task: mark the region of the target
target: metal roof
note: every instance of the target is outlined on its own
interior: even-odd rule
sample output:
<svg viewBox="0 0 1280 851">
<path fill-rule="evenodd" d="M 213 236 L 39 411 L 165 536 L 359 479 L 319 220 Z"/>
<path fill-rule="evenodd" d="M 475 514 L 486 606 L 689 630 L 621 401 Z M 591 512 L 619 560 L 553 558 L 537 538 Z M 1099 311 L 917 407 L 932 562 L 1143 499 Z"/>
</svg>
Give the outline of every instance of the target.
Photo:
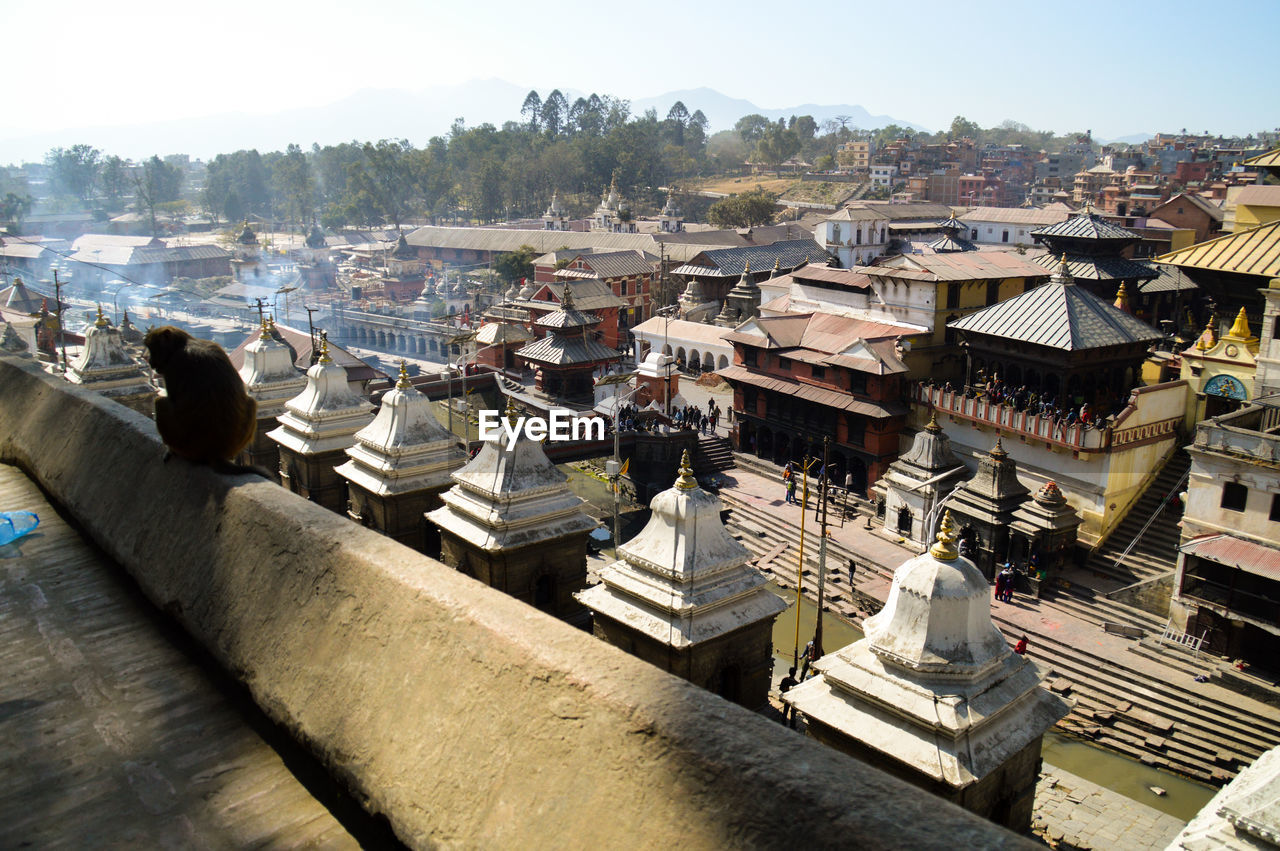
<svg viewBox="0 0 1280 851">
<path fill-rule="evenodd" d="M 501 322 L 489 322 L 482 325 L 475 336 L 476 343 L 483 345 L 508 344 L 520 342 L 526 342 L 532 339 L 533 335 L 521 325 L 517 324 Z"/>
<path fill-rule="evenodd" d="M 1180 551 L 1188 555 L 1192 555 L 1231 567 L 1239 568 L 1249 573 L 1280 581 L 1280 550 L 1226 534 L 1200 536 L 1180 546 Z"/>
<path fill-rule="evenodd" d="M 1185 268 L 1193 268 L 1260 276 L 1269 278 L 1280 276 L 1280 219 L 1251 229 L 1226 235 L 1160 256 L 1155 261 Z"/>
<path fill-rule="evenodd" d="M 1022 277 L 1039 278 L 1046 276 L 1048 272 L 1028 258 L 1015 252 L 997 251 L 978 251 L 920 255 L 900 255 L 878 266 L 863 268 L 859 271 L 872 276 L 882 275 L 917 280 L 942 281 L 965 281 Z"/>
<path fill-rule="evenodd" d="M 772 269 L 777 265 L 784 272 L 805 265 L 816 258 L 825 260 L 829 254 L 812 238 L 777 242 L 766 246 L 747 246 L 703 251 L 694 258 L 695 263 L 688 265 L 698 267 L 707 266 L 716 270 L 715 275 L 719 277 L 738 277 L 742 275 L 748 262 L 754 271 L 764 271 Z"/>
<path fill-rule="evenodd" d="M 1156 277 L 1156 272 L 1148 265 L 1118 256 L 1093 256 L 1068 253 L 1066 254 L 1068 271 L 1073 279 L 1105 281 L 1135 280 L 1146 280 Z M 1059 256 L 1046 252 L 1033 257 L 1033 261 L 1046 269 L 1056 269 L 1061 260 Z"/>
<path fill-rule="evenodd" d="M 1068 213 L 1064 210 L 1053 210 L 1038 208 L 1011 208 L 980 206 L 966 211 L 959 219 L 966 223 L 973 222 L 1048 226 L 1060 223 L 1066 220 Z"/>
<path fill-rule="evenodd" d="M 635 250 L 656 254 L 660 251 L 659 241 L 654 234 L 621 234 L 601 232 L 585 232 L 487 228 L 460 228 L 427 226 L 415 230 L 405 238 L 411 246 L 499 252 L 513 252 L 525 245 L 531 246 L 538 255 L 565 247 L 578 251 L 587 248 L 598 250 Z M 687 244 L 669 240 L 664 243 L 667 256 L 679 262 L 685 261 L 706 249 L 706 245 Z"/>
<path fill-rule="evenodd" d="M 1280 206 L 1280 185 L 1250 185 L 1242 188 L 1235 199 L 1237 205 L 1269 206 L 1273 207 Z"/>
<path fill-rule="evenodd" d="M 1140 235 L 1110 223 L 1087 209 L 1076 213 L 1066 220 L 1032 232 L 1032 237 L 1038 239 L 1048 237 L 1050 242 L 1056 238 L 1068 238 L 1092 240 L 1111 240 L 1133 242 L 1140 240 Z"/>
<path fill-rule="evenodd" d="M 575 336 L 564 337 L 550 333 L 547 337 L 530 343 L 517 351 L 517 355 L 528 360 L 553 365 L 563 366 L 621 359 L 624 355 L 592 339 Z"/>
<path fill-rule="evenodd" d="M 1241 164 L 1248 167 L 1280 168 L 1280 148 L 1276 148 L 1258 156 L 1247 159 Z"/>
<path fill-rule="evenodd" d="M 639 250 L 627 250 L 611 252 L 586 254 L 581 258 L 586 267 L 601 278 L 611 278 L 650 274 L 654 272 L 659 259 L 658 257 Z"/>
<path fill-rule="evenodd" d="M 1052 282 L 949 323 L 948 327 L 972 333 L 1012 340 L 1068 351 L 1081 351 L 1121 345 L 1152 343 L 1161 339 L 1162 335 L 1140 320 L 1118 309 L 1079 286 L 1059 281 Z"/>
<path fill-rule="evenodd" d="M 1189 291 L 1199 289 L 1198 285 L 1194 282 L 1177 267 L 1165 264 L 1160 264 L 1149 261 L 1135 261 L 1147 266 L 1157 273 L 1158 277 L 1150 280 L 1139 282 L 1138 288 L 1141 293 L 1146 294 L 1174 291 Z"/>
<path fill-rule="evenodd" d="M 854 207 L 862 207 L 882 214 L 892 221 L 915 220 L 930 222 L 948 218 L 953 211 L 951 207 L 945 204 L 928 202 L 910 202 L 902 203 L 882 201 L 859 201 L 848 205 Z"/>
</svg>

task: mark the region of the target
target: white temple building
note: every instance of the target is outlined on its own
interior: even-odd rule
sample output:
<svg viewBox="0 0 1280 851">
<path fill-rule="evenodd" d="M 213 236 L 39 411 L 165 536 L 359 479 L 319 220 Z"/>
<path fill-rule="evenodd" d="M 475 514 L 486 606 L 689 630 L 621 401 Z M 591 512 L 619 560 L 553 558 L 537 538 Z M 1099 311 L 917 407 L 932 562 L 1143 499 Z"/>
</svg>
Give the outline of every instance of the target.
<svg viewBox="0 0 1280 851">
<path fill-rule="evenodd" d="M 957 553 L 949 511 L 930 551 L 909 560 L 896 570 L 884 609 L 864 622 L 865 638 L 815 662 L 818 674 L 790 690 L 783 698 L 806 716 L 811 736 L 1018 832 L 1024 832 L 1030 825 L 1043 733 L 1070 711 L 1065 701 L 1040 686 L 1042 671 L 1030 660 L 1013 652 L 991 621 L 989 584 L 973 564 Z"/>
<path fill-rule="evenodd" d="M 934 416 L 927 426 L 916 434 L 911 449 L 891 464 L 885 474 L 875 483 L 874 490 L 884 493 L 885 507 L 885 531 L 899 534 L 922 550 L 927 544 L 930 528 L 929 520 L 938 502 L 955 488 L 968 474 L 968 469 L 951 450 L 949 440 Z"/>
<path fill-rule="evenodd" d="M 649 522 L 634 539 L 618 547 L 619 560 L 600 571 L 600 583 L 576 595 L 592 612 L 596 636 L 694 683 L 752 709 L 765 705 L 772 675 L 772 630 L 775 617 L 787 608 L 787 603 L 768 589 L 765 577 L 750 564 L 750 552 L 726 530 L 721 519 L 722 504 L 718 497 L 701 489 L 692 475 L 689 453 L 685 450 L 675 485 L 653 497 Z"/>
</svg>

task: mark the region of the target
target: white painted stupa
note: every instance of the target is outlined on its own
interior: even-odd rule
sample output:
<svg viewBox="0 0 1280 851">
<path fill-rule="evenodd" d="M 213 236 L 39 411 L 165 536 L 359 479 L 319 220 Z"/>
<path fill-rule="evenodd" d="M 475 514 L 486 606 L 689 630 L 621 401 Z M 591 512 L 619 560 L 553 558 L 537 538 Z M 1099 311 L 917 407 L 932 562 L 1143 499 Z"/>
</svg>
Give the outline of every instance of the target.
<svg viewBox="0 0 1280 851">
<path fill-rule="evenodd" d="M 1013 652 L 990 618 L 990 586 L 972 562 L 958 555 L 949 511 L 930 551 L 907 561 L 896 570 L 884 609 L 864 622 L 865 638 L 815 662 L 818 674 L 790 690 L 783 698 L 807 717 L 810 735 L 1015 830 L 1029 827 L 1043 734 L 1070 710 L 1065 701 L 1040 686 L 1044 673 L 1029 659 Z"/>
<path fill-rule="evenodd" d="M 322 339 L 319 360 L 306 372 L 306 384 L 301 393 L 284 403 L 284 413 L 278 417 L 281 426 L 270 433 L 271 437 L 283 446 L 304 454 L 346 449 L 354 443 L 354 434 L 370 423 L 371 404 L 350 389 L 346 371 L 329 357 L 327 340 Z"/>
<path fill-rule="evenodd" d="M 451 480 L 451 474 L 466 462 L 466 455 L 453 436 L 440 424 L 431 410 L 430 400 L 410 384 L 406 364 L 402 359 L 397 384 L 383 395 L 379 409 L 373 421 L 354 434 L 354 445 L 346 449 L 349 460 L 337 468 L 338 474 L 375 495 L 386 496 L 447 486 Z"/>
<path fill-rule="evenodd" d="M 124 346 L 120 331 L 109 323 L 99 305 L 96 321 L 88 326 L 84 332 L 85 344 L 78 356 L 71 362 L 65 377 L 70 382 L 92 390 L 142 413 L 150 415 L 156 390 L 150 383 L 140 364 L 129 355 Z"/>
<path fill-rule="evenodd" d="M 1216 794 L 1184 828 L 1168 847 L 1168 851 L 1261 851 L 1280 848 L 1280 747 L 1274 747 L 1262 754 Z"/>
<path fill-rule="evenodd" d="M 249 395 L 256 400 L 258 407 L 257 414 L 259 419 L 279 417 L 284 411 L 285 403 L 299 394 L 307 383 L 307 376 L 295 366 L 293 353 L 287 346 L 271 337 L 269 321 L 263 318 L 259 337 L 246 346 L 244 352 L 244 363 L 239 372 Z"/>
<path fill-rule="evenodd" d="M 751 553 L 727 531 L 721 518 L 722 504 L 718 497 L 701 489 L 692 474 L 688 450 L 684 451 L 676 485 L 656 495 L 650 503 L 651 516 L 644 530 L 617 550 L 620 558 L 600 572 L 600 583 L 576 595 L 594 615 L 597 635 L 692 681 L 751 707 L 762 705 L 767 697 L 772 667 L 771 634 L 774 618 L 788 607 L 786 602 L 767 588 L 767 579 L 751 565 Z M 725 694 L 725 669 L 732 667 L 737 673 L 736 694 Z"/>
<path fill-rule="evenodd" d="M 506 449 L 506 434 L 485 442 L 475 458 L 451 475 L 456 485 L 442 495 L 443 506 L 427 515 L 442 531 L 451 533 L 479 549 L 490 552 L 519 548 L 574 534 L 586 535 L 599 524 L 583 511 L 584 501 L 570 490 L 566 477 L 547 457 L 540 443 L 522 434 L 513 447 Z M 514 417 L 516 412 L 509 406 L 507 416 Z"/>
</svg>

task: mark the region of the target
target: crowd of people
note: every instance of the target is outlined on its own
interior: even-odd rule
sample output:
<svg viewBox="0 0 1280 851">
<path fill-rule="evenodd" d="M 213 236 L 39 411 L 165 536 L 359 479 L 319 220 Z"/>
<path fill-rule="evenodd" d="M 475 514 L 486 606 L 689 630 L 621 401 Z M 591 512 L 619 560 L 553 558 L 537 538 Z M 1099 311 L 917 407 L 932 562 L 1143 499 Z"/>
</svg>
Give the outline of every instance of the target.
<svg viewBox="0 0 1280 851">
<path fill-rule="evenodd" d="M 714 434 L 721 415 L 721 410 L 714 399 L 709 399 L 705 410 L 699 406 L 687 405 L 673 410 L 673 419 L 677 428 L 698 431 L 704 434 Z"/>
<path fill-rule="evenodd" d="M 1007 386 L 997 377 L 986 381 L 968 385 L 964 391 L 965 398 L 986 400 L 994 404 L 1011 407 L 1017 411 L 1052 420 L 1057 427 L 1069 427 L 1079 425 L 1085 428 L 1103 429 L 1124 408 L 1123 404 L 1117 400 L 1108 405 L 1097 401 L 1090 403 L 1081 394 L 1067 399 L 1032 389 L 1024 384 L 1014 388 Z M 948 381 L 942 385 L 943 392 L 955 392 L 952 382 Z M 931 378 L 926 384 L 931 389 L 938 387 Z"/>
</svg>

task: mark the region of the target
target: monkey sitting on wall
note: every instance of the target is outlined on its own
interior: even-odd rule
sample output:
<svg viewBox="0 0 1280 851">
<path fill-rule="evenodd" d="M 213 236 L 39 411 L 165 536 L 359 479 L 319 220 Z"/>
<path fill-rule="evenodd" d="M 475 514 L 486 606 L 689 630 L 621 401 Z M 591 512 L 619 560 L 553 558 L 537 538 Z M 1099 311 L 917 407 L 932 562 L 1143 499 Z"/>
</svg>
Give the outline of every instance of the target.
<svg viewBox="0 0 1280 851">
<path fill-rule="evenodd" d="M 166 392 L 155 399 L 155 419 L 159 433 L 169 452 L 197 463 L 208 464 L 221 472 L 264 472 L 255 467 L 232 464 L 231 460 L 253 440 L 256 428 L 256 401 L 247 394 L 245 385 L 224 350 L 214 342 L 194 338 L 184 330 L 171 326 L 149 329 L 144 339 L 150 365 L 163 378 Z"/>
</svg>

